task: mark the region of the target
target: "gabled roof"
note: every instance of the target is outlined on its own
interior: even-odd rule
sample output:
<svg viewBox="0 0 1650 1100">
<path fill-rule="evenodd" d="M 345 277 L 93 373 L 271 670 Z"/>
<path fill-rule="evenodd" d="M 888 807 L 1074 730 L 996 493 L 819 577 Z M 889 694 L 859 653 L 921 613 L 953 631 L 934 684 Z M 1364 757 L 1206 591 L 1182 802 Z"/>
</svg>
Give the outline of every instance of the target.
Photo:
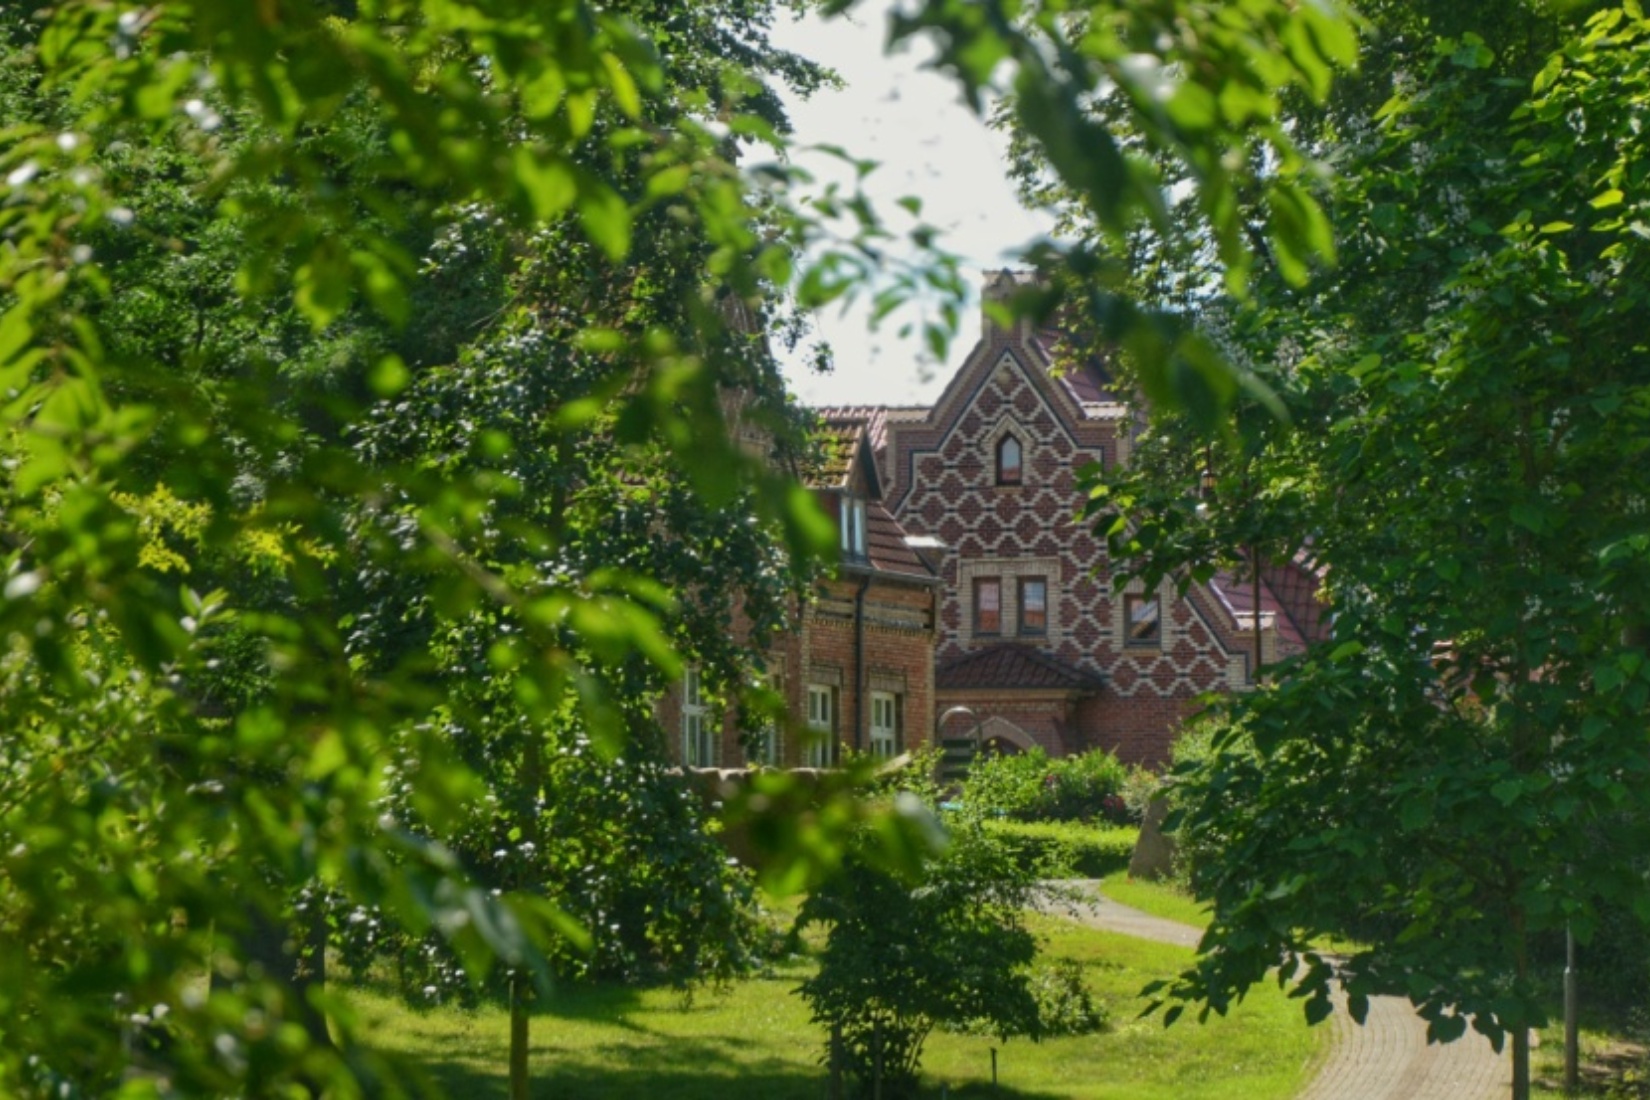
<svg viewBox="0 0 1650 1100">
<path fill-rule="evenodd" d="M 804 479 L 811 488 L 839 492 L 854 490 L 861 483 L 866 488 L 866 553 L 864 559 L 844 561 L 846 566 L 933 583 L 937 581 L 937 574 L 910 545 L 908 533 L 880 501 L 882 493 L 881 476 L 871 449 L 873 426 L 881 421 L 881 407 L 856 408 L 819 410 L 820 426 L 814 437 L 819 442 L 820 460 Z"/>
<path fill-rule="evenodd" d="M 868 563 L 878 572 L 902 575 L 926 581 L 938 580 L 936 575 L 909 544 L 907 533 L 894 517 L 880 503 L 870 502 L 867 506 L 867 535 L 866 546 Z"/>
<path fill-rule="evenodd" d="M 1272 615 L 1280 638 L 1301 647 L 1324 639 L 1329 634 L 1323 606 L 1316 595 L 1324 580 L 1323 569 L 1303 550 L 1291 562 L 1263 564 L 1259 588 L 1261 616 Z M 1255 602 L 1255 584 L 1251 567 L 1245 566 L 1241 574 L 1222 572 L 1211 578 L 1210 587 L 1238 620 L 1251 623 Z"/>
<path fill-rule="evenodd" d="M 819 444 L 820 458 L 813 467 L 805 472 L 804 481 L 809 487 L 817 489 L 842 490 L 854 487 L 856 470 L 861 474 L 869 499 L 880 499 L 882 495 L 881 475 L 876 463 L 871 440 L 872 420 L 858 410 L 828 410 L 819 410 L 820 427 L 813 435 Z"/>
<path fill-rule="evenodd" d="M 1032 341 L 1051 368 L 1050 372 L 1079 405 L 1086 419 L 1101 419 L 1115 417 L 1123 413 L 1126 401 L 1122 392 L 1117 386 L 1110 367 L 1103 356 L 1074 349 L 1067 334 L 1057 329 L 1046 328 L 1034 333 Z"/>
<path fill-rule="evenodd" d="M 812 434 L 819 448 L 819 460 L 807 470 L 807 482 L 812 488 L 841 489 L 848 485 L 864 430 L 863 424 L 825 419 L 820 428 Z"/>
<path fill-rule="evenodd" d="M 1103 682 L 1098 676 L 1067 664 L 1030 646 L 1012 643 L 998 643 L 965 655 L 938 667 L 935 674 L 935 687 L 940 690 L 990 689 L 1060 690 L 1070 692 L 1093 693 L 1101 689 Z"/>
<path fill-rule="evenodd" d="M 907 421 L 920 421 L 926 417 L 930 409 L 927 405 L 892 406 L 874 405 L 832 406 L 818 407 L 814 410 L 825 423 L 844 422 L 857 422 L 864 425 L 868 441 L 873 451 L 880 452 L 886 447 L 888 429 L 890 422 Z"/>
</svg>

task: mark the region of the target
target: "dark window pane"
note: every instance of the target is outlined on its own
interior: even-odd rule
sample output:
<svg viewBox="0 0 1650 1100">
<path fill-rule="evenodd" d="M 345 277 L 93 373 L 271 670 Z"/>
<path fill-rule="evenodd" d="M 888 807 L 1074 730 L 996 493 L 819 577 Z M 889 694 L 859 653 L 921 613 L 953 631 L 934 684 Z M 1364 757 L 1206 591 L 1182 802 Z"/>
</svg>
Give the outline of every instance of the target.
<svg viewBox="0 0 1650 1100">
<path fill-rule="evenodd" d="M 1047 632 L 1047 587 L 1045 579 L 1022 579 L 1020 591 L 1021 601 L 1019 623 L 1020 632 L 1039 634 Z"/>
<path fill-rule="evenodd" d="M 999 633 L 1001 629 L 1001 594 L 1000 581 L 996 578 L 976 580 L 975 597 L 975 633 L 992 634 Z"/>
<path fill-rule="evenodd" d="M 1125 603 L 1127 643 L 1131 645 L 1148 645 L 1157 644 L 1161 638 L 1160 604 L 1156 596 L 1131 595 L 1126 597 Z"/>
</svg>

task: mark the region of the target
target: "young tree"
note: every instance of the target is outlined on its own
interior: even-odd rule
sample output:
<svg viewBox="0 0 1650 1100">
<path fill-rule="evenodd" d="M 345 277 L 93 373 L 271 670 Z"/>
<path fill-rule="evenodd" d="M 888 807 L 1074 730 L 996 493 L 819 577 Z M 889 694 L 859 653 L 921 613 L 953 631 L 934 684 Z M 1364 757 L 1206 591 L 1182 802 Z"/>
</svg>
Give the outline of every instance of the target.
<svg viewBox="0 0 1650 1100">
<path fill-rule="evenodd" d="M 923 1044 L 936 1024 L 984 1024 L 1001 1037 L 1041 1034 L 1038 1006 L 1031 990 L 1029 968 L 1036 954 L 1035 940 L 1023 922 L 1036 883 L 1006 847 L 985 831 L 978 820 L 952 821 L 947 850 L 912 880 L 874 862 L 866 850 L 851 850 L 839 873 L 809 895 L 798 916 L 797 926 L 822 925 L 828 930 L 817 973 L 798 988 L 816 1022 L 829 1030 L 825 1061 L 849 1077 L 858 1096 L 902 1097 L 916 1095 Z"/>
</svg>

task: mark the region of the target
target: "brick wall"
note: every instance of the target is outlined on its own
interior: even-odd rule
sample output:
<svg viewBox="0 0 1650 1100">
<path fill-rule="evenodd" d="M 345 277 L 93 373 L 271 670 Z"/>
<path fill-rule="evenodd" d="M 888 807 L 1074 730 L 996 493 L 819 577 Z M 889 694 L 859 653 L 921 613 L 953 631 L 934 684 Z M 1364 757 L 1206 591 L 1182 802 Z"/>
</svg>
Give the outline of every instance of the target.
<svg viewBox="0 0 1650 1100">
<path fill-rule="evenodd" d="M 929 586 L 873 578 L 864 598 L 864 682 L 856 693 L 856 670 L 854 605 L 860 582 L 855 577 L 829 581 L 806 613 L 799 636 L 797 690 L 793 713 L 805 716 L 807 683 L 829 684 L 836 689 L 836 727 L 840 742 L 852 747 L 857 741 L 863 750 L 869 746 L 870 692 L 889 691 L 899 697 L 903 748 L 915 750 L 930 743 L 934 717 L 932 688 L 933 654 L 933 589 Z"/>
<path fill-rule="evenodd" d="M 933 686 L 933 587 L 874 575 L 864 595 L 864 674 L 862 690 L 856 693 L 855 606 L 861 577 L 852 576 L 824 581 L 807 605 L 797 610 L 796 625 L 766 656 L 769 673 L 784 698 L 795 727 L 779 731 L 781 765 L 795 767 L 804 762 L 803 731 L 807 714 L 807 687 L 812 682 L 833 688 L 838 740 L 852 747 L 857 725 L 861 747 L 869 746 L 870 693 L 885 690 L 898 696 L 903 748 L 916 749 L 931 743 L 934 717 Z M 662 694 L 655 711 L 673 760 L 681 762 L 683 743 L 683 691 L 678 683 Z M 732 715 L 721 715 L 717 721 L 715 765 L 725 768 L 743 767 L 746 757 L 741 732 Z M 742 635 L 745 625 L 736 620 L 734 631 Z"/>
<path fill-rule="evenodd" d="M 891 418 L 883 466 L 891 482 L 885 500 L 907 531 L 936 537 L 945 544 L 936 659 L 942 665 L 986 646 L 1010 642 L 1026 645 L 1105 681 L 1099 697 L 1070 705 L 1028 702 L 1012 689 L 969 701 L 975 710 L 1011 722 L 1031 740 L 1058 754 L 1103 746 L 1134 762 L 1162 764 L 1178 724 L 1204 692 L 1248 686 L 1250 645 L 1217 595 L 1197 586 L 1181 599 L 1170 584 L 1157 591 L 1161 636 L 1145 645 L 1132 642 L 1123 618 L 1128 595 L 1150 596 L 1137 585 L 1113 588 L 1102 544 L 1078 517 L 1078 470 L 1088 462 L 1114 463 L 1125 453 L 1133 421 L 1119 405 L 1084 404 L 1047 372 L 1046 356 L 1023 325 L 1012 332 L 990 327 L 926 419 Z M 1018 586 L 1025 577 L 1043 577 L 1048 583 L 1048 627 L 1041 636 L 1018 630 Z M 1002 579 L 1001 631 L 982 636 L 974 620 L 975 581 L 985 576 Z M 1024 449 L 1021 484 L 998 485 L 996 458 L 1000 441 L 1011 432 Z M 957 701 L 948 693 L 935 704 L 941 710 Z"/>
</svg>

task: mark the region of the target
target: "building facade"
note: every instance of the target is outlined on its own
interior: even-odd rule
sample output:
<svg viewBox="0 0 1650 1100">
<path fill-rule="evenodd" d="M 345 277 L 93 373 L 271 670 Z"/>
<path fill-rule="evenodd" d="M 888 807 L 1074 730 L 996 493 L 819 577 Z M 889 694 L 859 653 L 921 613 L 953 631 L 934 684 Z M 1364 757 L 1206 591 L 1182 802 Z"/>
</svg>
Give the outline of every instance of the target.
<svg viewBox="0 0 1650 1100">
<path fill-rule="evenodd" d="M 694 671 L 660 703 L 659 718 L 667 733 L 673 731 L 678 761 L 693 768 L 739 768 L 757 765 L 797 768 L 834 766 L 846 750 L 888 757 L 928 744 L 934 725 L 934 675 L 940 584 L 936 559 L 924 553 L 922 540 L 912 539 L 889 512 L 863 418 L 834 419 L 824 419 L 821 462 L 805 479 L 822 511 L 837 525 L 841 561 L 797 610 L 797 625 L 765 656 L 770 684 L 796 719 L 791 729 L 743 730 L 708 704 Z"/>
<path fill-rule="evenodd" d="M 1265 664 L 1299 650 L 1319 629 L 1315 608 L 1316 579 L 1301 562 L 1267 566 L 1259 580 L 1219 577 L 1179 595 L 1171 582 L 1149 592 L 1137 582 L 1113 585 L 1102 540 L 1079 518 L 1081 470 L 1092 463 L 1104 468 L 1130 461 L 1130 441 L 1139 424 L 1098 363 L 1054 371 L 1054 335 L 1023 321 L 1006 330 L 986 318 L 981 335 L 933 407 L 824 409 L 820 414 L 839 431 L 859 424 L 873 456 L 883 506 L 909 539 L 932 555 L 939 579 L 932 706 L 941 717 L 951 711 L 944 737 L 974 736 L 1007 749 L 1040 746 L 1056 756 L 1101 747 L 1133 763 L 1163 764 L 1179 722 L 1211 691 L 1246 690 L 1252 682 L 1257 641 Z M 1015 276 L 999 272 L 987 279 L 986 297 L 1005 297 L 1016 289 Z"/>
<path fill-rule="evenodd" d="M 820 408 L 823 460 L 807 481 L 840 535 L 841 564 L 797 613 L 797 626 L 767 658 L 774 685 L 805 729 L 753 737 L 714 715 L 700 698 L 693 674 L 660 705 L 664 728 L 679 730 L 680 761 L 694 767 L 830 766 L 844 747 L 888 756 L 944 740 L 965 740 L 1011 752 L 1038 747 L 1058 756 L 1101 747 L 1134 764 L 1163 765 L 1180 724 L 1210 692 L 1249 690 L 1260 666 L 1300 651 L 1320 634 L 1316 574 L 1309 562 L 1264 563 L 1259 576 L 1218 576 L 1180 592 L 1170 580 L 1149 591 L 1138 581 L 1114 584 L 1102 540 L 1080 516 L 1083 471 L 1128 463 L 1140 422 L 1097 360 L 1056 369 L 1057 334 L 1022 321 L 1006 329 L 985 317 L 981 335 L 933 406 Z M 1006 298 L 1019 287 L 1014 274 L 988 274 L 985 298 Z"/>
</svg>

